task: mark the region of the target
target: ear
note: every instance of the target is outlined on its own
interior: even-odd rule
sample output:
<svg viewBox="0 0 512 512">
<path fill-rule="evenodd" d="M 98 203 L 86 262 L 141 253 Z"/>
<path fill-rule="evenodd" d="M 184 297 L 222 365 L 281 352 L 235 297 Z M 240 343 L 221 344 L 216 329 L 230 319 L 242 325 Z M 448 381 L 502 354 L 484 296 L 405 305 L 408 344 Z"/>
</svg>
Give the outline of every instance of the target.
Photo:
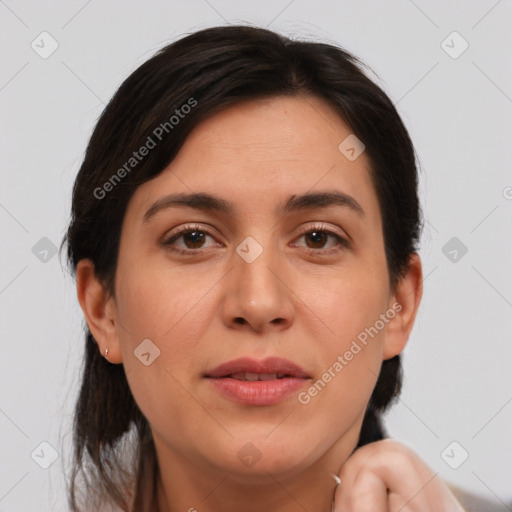
<svg viewBox="0 0 512 512">
<path fill-rule="evenodd" d="M 423 286 L 422 267 L 420 258 L 417 253 L 413 253 L 410 258 L 408 270 L 404 276 L 399 280 L 395 294 L 391 298 L 388 307 L 388 311 L 394 311 L 395 315 L 388 323 L 385 333 L 385 338 L 383 348 L 383 359 L 387 360 L 397 355 L 403 351 L 410 335 L 423 293 Z"/>
<path fill-rule="evenodd" d="M 95 274 L 94 263 L 88 259 L 83 259 L 78 262 L 76 273 L 77 297 L 92 335 L 98 344 L 101 355 L 105 356 L 105 351 L 108 347 L 108 354 L 107 358 L 109 362 L 117 364 L 122 362 L 122 357 L 116 323 L 116 312 L 114 298 L 108 296 L 103 286 L 97 278 Z"/>
</svg>

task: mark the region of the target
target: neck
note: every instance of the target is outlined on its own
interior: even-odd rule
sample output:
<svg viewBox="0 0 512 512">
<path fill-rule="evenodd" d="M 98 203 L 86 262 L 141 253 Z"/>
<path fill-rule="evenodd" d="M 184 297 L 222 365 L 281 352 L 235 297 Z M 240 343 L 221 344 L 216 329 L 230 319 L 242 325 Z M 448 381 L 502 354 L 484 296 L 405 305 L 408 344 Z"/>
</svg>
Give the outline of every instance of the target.
<svg viewBox="0 0 512 512">
<path fill-rule="evenodd" d="M 359 433 L 356 429 L 348 439 L 339 440 L 321 459 L 301 470 L 296 469 L 278 473 L 266 470 L 254 471 L 243 473 L 223 469 L 217 466 L 206 466 L 204 462 L 199 463 L 174 451 L 162 448 L 162 439 L 155 438 L 158 465 L 156 477 L 156 512 L 216 512 L 220 510 L 224 512 L 262 512 L 302 512 L 306 510 L 314 510 L 318 512 L 331 512 L 336 484 L 334 476 L 338 474 L 341 467 L 356 447 Z"/>
<path fill-rule="evenodd" d="M 160 477 L 157 482 L 157 512 L 176 512 L 180 511 L 197 512 L 213 512 L 221 510 L 225 512 L 238 512 L 242 510 L 249 512 L 297 512 L 307 510 L 315 510 L 319 512 L 331 512 L 336 483 L 333 477 L 328 473 L 321 475 L 308 475 L 307 481 L 308 489 L 303 478 L 298 478 L 281 481 L 269 474 L 257 484 L 242 483 L 228 473 L 218 473 L 214 486 L 204 481 L 193 486 L 188 486 L 177 495 L 170 489 L 166 489 Z"/>
</svg>

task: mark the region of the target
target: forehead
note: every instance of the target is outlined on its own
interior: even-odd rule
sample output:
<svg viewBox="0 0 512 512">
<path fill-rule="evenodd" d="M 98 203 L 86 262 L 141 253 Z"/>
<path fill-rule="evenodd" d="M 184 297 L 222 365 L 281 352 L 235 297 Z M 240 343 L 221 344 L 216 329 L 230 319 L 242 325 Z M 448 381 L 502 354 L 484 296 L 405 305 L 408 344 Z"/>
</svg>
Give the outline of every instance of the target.
<svg viewBox="0 0 512 512">
<path fill-rule="evenodd" d="M 294 194 L 335 189 L 354 197 L 371 210 L 377 205 L 369 170 L 369 162 L 364 152 L 354 160 L 349 160 L 338 146 L 353 133 L 351 129 L 327 103 L 317 97 L 299 95 L 291 97 L 276 97 L 246 101 L 211 115 L 194 128 L 169 167 L 152 180 L 140 186 L 133 198 L 139 213 L 166 192 L 192 193 L 203 192 L 224 196 L 237 207 L 260 208 L 268 204 L 274 210 L 275 203 Z"/>
<path fill-rule="evenodd" d="M 194 145 L 198 154 L 215 151 L 219 156 L 223 153 L 231 157 L 245 157 L 246 153 L 261 160 L 275 161 L 284 157 L 289 160 L 299 161 L 305 157 L 311 157 L 313 152 L 337 150 L 341 137 L 346 138 L 351 132 L 350 128 L 326 102 L 314 96 L 297 95 L 292 97 L 284 96 L 251 100 L 233 106 L 209 117 L 193 130 L 185 145 Z"/>
</svg>

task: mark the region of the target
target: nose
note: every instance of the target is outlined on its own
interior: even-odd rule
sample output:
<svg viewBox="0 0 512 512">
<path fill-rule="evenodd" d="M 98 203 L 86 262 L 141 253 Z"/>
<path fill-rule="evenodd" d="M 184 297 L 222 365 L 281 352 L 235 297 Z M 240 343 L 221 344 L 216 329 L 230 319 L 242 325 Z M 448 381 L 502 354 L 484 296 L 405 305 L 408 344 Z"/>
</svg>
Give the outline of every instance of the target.
<svg viewBox="0 0 512 512">
<path fill-rule="evenodd" d="M 231 329 L 253 331 L 261 334 L 282 331 L 288 329 L 293 323 L 295 311 L 293 300 L 293 283 L 287 282 L 289 274 L 285 271 L 286 263 L 283 257 L 270 243 L 262 247 L 253 240 L 248 245 L 244 246 L 241 251 L 233 253 L 233 268 L 223 281 L 224 293 L 222 308 L 222 315 L 224 323 Z M 255 250 L 261 253 L 253 260 L 244 256 Z M 245 254 L 243 248 L 247 249 Z"/>
</svg>

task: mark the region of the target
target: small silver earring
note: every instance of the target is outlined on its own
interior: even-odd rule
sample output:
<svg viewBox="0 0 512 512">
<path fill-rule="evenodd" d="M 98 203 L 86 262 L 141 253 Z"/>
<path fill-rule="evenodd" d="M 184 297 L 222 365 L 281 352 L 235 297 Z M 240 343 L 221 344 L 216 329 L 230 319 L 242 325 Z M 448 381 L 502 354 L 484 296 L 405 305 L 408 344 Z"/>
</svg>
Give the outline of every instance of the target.
<svg viewBox="0 0 512 512">
<path fill-rule="evenodd" d="M 104 357 L 107 359 L 109 349 L 107 347 L 105 351 Z"/>
</svg>

